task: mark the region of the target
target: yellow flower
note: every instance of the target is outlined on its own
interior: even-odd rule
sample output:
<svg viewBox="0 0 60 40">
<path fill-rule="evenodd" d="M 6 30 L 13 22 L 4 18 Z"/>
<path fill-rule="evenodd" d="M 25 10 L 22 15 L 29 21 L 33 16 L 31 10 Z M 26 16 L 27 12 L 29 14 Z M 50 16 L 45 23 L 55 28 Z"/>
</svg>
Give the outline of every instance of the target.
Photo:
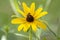
<svg viewBox="0 0 60 40">
<path fill-rule="evenodd" d="M 18 32 L 19 31 L 23 30 L 25 33 L 28 29 L 32 28 L 33 31 L 37 31 L 37 29 L 38 27 L 44 29 L 45 30 L 46 29 L 46 25 L 40 20 L 37 20 L 43 16 L 46 16 L 44 15 L 49 14 L 45 11 L 42 12 L 43 8 L 38 8 L 35 12 L 35 3 L 32 3 L 30 7 L 30 8 L 26 5 L 27 4 L 23 2 L 22 4 L 23 8 L 23 10 L 22 12 L 19 8 L 17 11 L 23 16 L 25 17 L 21 18 L 16 18 L 11 21 L 12 24 L 19 24 L 18 28 Z"/>
</svg>

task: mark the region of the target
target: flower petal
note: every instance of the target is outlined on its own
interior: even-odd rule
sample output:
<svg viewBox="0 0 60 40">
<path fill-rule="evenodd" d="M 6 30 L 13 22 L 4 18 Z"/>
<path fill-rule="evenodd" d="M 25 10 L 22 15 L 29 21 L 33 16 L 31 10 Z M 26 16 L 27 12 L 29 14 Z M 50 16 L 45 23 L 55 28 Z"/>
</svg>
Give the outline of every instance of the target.
<svg viewBox="0 0 60 40">
<path fill-rule="evenodd" d="M 19 9 L 17 11 L 23 16 L 25 17 L 25 13 Z"/>
<path fill-rule="evenodd" d="M 30 11 L 30 10 L 26 4 L 26 3 L 23 2 L 22 4 L 25 15 L 27 15 Z"/>
<path fill-rule="evenodd" d="M 42 8 L 38 8 L 35 13 L 34 17 L 35 17 L 40 14 L 40 13 L 43 9 Z"/>
<path fill-rule="evenodd" d="M 37 30 L 37 28 L 35 23 L 32 23 L 31 27 L 32 25 L 32 29 L 35 33 Z"/>
<path fill-rule="evenodd" d="M 35 9 L 35 3 L 32 3 L 30 7 L 30 12 L 33 16 Z"/>
<path fill-rule="evenodd" d="M 25 24 L 22 24 L 18 26 L 18 31 L 21 31 L 23 29 L 24 25 Z"/>
<path fill-rule="evenodd" d="M 24 16 L 23 10 L 22 12 L 19 8 L 18 2 L 17 4 L 15 1 L 15 5 L 17 12 L 18 12 L 22 15 Z"/>
<path fill-rule="evenodd" d="M 26 22 L 25 21 L 25 19 L 23 18 L 16 18 L 12 20 L 11 23 L 14 24 L 18 24 Z"/>
<path fill-rule="evenodd" d="M 39 14 L 35 17 L 37 19 L 41 17 L 46 15 L 47 14 L 49 13 L 47 12 L 43 12 Z"/>
<path fill-rule="evenodd" d="M 43 29 L 44 30 L 45 30 L 47 25 L 46 25 L 41 21 L 36 21 L 36 22 L 38 26 L 39 27 Z"/>
<path fill-rule="evenodd" d="M 26 31 L 30 28 L 30 24 L 26 23 L 23 30 L 24 32 L 28 32 Z"/>
</svg>

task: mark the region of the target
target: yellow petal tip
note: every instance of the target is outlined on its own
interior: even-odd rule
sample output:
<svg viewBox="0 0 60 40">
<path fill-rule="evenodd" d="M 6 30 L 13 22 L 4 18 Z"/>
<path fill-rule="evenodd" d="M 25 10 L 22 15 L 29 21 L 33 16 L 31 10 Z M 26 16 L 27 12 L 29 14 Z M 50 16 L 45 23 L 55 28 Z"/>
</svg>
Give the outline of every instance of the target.
<svg viewBox="0 0 60 40">
<path fill-rule="evenodd" d="M 14 24 L 13 20 L 11 20 L 11 23 Z"/>
</svg>

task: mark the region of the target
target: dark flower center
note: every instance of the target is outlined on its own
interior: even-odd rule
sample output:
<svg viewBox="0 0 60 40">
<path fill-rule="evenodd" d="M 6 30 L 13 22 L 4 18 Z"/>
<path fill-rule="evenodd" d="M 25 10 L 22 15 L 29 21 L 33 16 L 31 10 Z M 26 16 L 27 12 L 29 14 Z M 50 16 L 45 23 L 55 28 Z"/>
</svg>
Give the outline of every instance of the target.
<svg viewBox="0 0 60 40">
<path fill-rule="evenodd" d="M 32 15 L 31 16 L 29 12 L 26 19 L 28 22 L 33 22 L 34 21 L 34 17 Z"/>
</svg>

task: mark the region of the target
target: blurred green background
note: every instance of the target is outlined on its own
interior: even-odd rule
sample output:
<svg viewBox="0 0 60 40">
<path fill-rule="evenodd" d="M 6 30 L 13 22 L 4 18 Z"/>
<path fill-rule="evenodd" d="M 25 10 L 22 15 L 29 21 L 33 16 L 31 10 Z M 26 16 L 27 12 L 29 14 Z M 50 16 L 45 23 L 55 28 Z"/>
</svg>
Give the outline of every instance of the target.
<svg viewBox="0 0 60 40">
<path fill-rule="evenodd" d="M 13 11 L 9 0 L 0 0 L 0 40 L 2 40 L 3 36 L 7 37 L 6 38 L 6 40 L 28 40 L 28 36 L 27 38 L 28 33 L 20 32 L 17 31 L 17 26 L 19 25 L 12 25 L 10 22 L 12 18 L 11 19 L 11 15 L 15 14 L 14 13 L 14 11 Z M 50 28 L 58 37 L 60 37 L 60 0 L 43 0 L 39 1 L 41 0 L 35 0 L 38 4 L 38 1 L 42 2 L 41 5 L 45 5 L 42 7 L 46 8 L 44 9 L 47 10 L 49 14 L 48 15 L 43 17 L 42 19 L 46 20 L 47 21 Z M 53 32 L 51 32 L 47 29 L 46 33 L 45 31 L 43 31 L 41 36 L 41 40 L 60 40 L 60 38 L 55 37 L 57 36 L 53 36 L 55 35 L 51 33 Z M 43 3 L 43 1 L 44 1 L 46 2 Z M 25 1 L 29 2 L 26 0 L 25 0 Z M 28 0 L 31 1 L 33 0 Z M 37 4 L 37 6 L 38 6 L 38 5 Z M 16 35 L 16 33 L 17 33 L 17 34 Z M 25 36 L 24 37 L 24 35 L 25 35 Z"/>
</svg>

